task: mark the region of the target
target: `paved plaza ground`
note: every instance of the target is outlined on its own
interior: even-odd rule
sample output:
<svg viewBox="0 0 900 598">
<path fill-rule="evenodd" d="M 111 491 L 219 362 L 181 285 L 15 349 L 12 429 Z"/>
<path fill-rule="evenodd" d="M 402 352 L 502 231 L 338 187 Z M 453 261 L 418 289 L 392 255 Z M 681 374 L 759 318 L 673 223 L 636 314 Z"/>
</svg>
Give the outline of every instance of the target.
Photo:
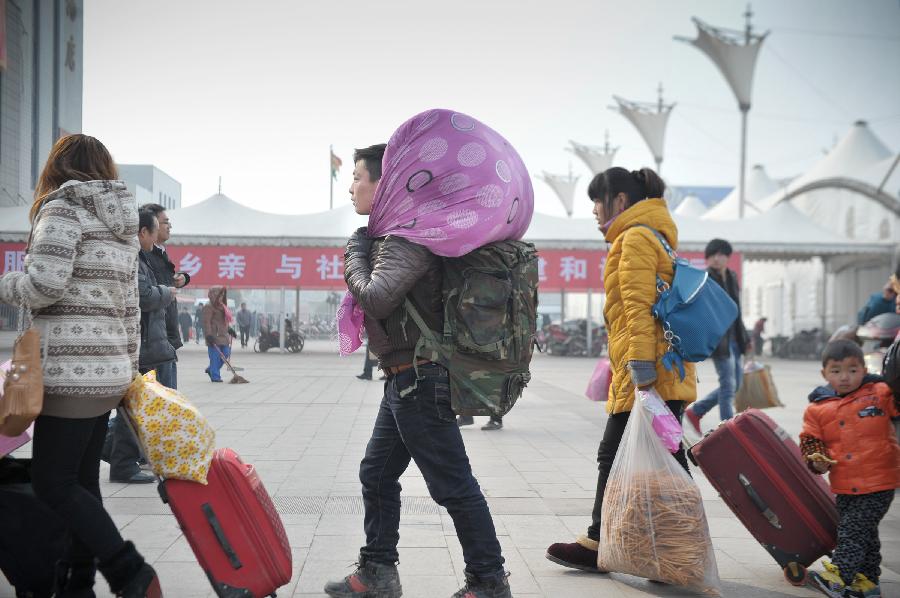
<svg viewBox="0 0 900 598">
<path fill-rule="evenodd" d="M 381 396 L 381 383 L 355 379 L 362 368 L 362 355 L 339 359 L 332 343 L 311 340 L 302 354 L 254 354 L 237 348 L 234 360 L 250 385 L 211 384 L 204 374 L 206 350 L 193 343 L 180 352 L 179 387 L 207 416 L 217 431 L 217 446 L 233 448 L 257 467 L 283 518 L 293 551 L 295 575 L 278 596 L 320 597 L 325 580 L 349 573 L 364 537 L 358 468 Z M 514 595 L 518 598 L 689 596 L 693 594 L 625 575 L 596 575 L 564 569 L 544 559 L 546 547 L 553 542 L 573 540 L 589 523 L 596 481 L 596 452 L 606 419 L 604 408 L 582 396 L 595 360 L 537 355 L 533 364 L 533 380 L 499 432 L 480 431 L 485 418 L 462 430 L 473 469 L 487 497 L 499 533 Z M 171 597 L 213 596 L 210 587 L 167 506 L 161 502 L 153 485 L 109 484 L 107 465 L 101 465 L 103 500 L 126 538 L 131 539 L 159 572 L 165 594 Z M 430 500 L 422 476 L 413 464 L 403 478 L 403 513 L 400 534 L 400 569 L 405 596 L 413 598 L 447 598 L 462 585 L 464 562 L 449 515 Z M 819 596 L 811 590 L 787 585 L 779 568 L 727 508 L 698 470 L 694 472 L 704 499 L 726 598 Z M 767 411 L 796 439 L 810 386 L 817 383 L 819 366 L 813 362 L 769 360 L 785 407 Z M 900 501 L 896 501 L 881 527 L 884 561 L 883 596 L 900 596 Z M 701 394 L 716 386 L 713 366 L 704 363 L 699 369 Z M 13 336 L 0 332 L 0 361 L 9 357 Z M 718 423 L 715 409 L 702 422 L 709 428 Z M 106 584 L 98 578 L 98 596 L 108 596 Z M 0 597 L 13 594 L 0 577 Z M 28 456 L 27 446 L 16 455 Z"/>
</svg>

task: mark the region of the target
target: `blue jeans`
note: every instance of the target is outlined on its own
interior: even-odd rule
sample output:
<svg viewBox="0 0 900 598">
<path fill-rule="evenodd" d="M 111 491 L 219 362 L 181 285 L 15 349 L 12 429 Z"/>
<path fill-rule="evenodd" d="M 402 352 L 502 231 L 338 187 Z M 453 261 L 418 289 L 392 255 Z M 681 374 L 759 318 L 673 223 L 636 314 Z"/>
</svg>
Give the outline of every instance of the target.
<svg viewBox="0 0 900 598">
<path fill-rule="evenodd" d="M 173 360 L 173 361 L 160 365 L 156 367 L 157 379 L 161 384 L 169 388 L 177 389 L 177 361 Z"/>
<path fill-rule="evenodd" d="M 698 417 L 702 417 L 717 404 L 719 404 L 720 418 L 723 422 L 733 417 L 733 403 L 735 395 L 742 382 L 743 371 L 742 356 L 736 342 L 732 341 L 730 345 L 730 354 L 726 357 L 713 359 L 720 386 L 704 398 L 694 403 L 691 408 Z"/>
<path fill-rule="evenodd" d="M 399 561 L 397 549 L 401 508 L 399 478 L 413 459 L 423 475 L 432 498 L 447 510 L 453 520 L 463 552 L 467 572 L 481 578 L 489 578 L 503 574 L 503 558 L 487 503 L 472 472 L 463 441 L 451 407 L 448 373 L 441 365 L 429 364 L 419 367 L 418 387 L 405 397 L 400 398 L 400 391 L 409 387 L 416 381 L 415 370 L 411 369 L 389 377 L 385 384 L 385 391 L 366 452 L 360 466 L 360 478 L 365 509 L 364 524 L 367 544 L 359 550 L 362 556 L 374 562 L 389 564 Z"/>
<path fill-rule="evenodd" d="M 211 380 L 216 381 L 221 381 L 221 369 L 224 364 L 222 357 L 217 350 L 215 346 L 208 346 L 209 367 L 208 372 Z M 231 353 L 231 347 L 227 345 L 221 345 L 217 347 L 226 358 L 229 358 Z"/>
</svg>

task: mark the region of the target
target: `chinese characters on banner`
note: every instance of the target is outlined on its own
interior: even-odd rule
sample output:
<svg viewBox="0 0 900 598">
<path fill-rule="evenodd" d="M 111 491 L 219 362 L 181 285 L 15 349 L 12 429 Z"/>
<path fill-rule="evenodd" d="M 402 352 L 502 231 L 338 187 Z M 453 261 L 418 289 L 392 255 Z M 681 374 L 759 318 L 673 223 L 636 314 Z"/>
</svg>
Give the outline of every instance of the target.
<svg viewBox="0 0 900 598">
<path fill-rule="evenodd" d="M 170 245 L 167 250 L 177 270 L 191 274 L 191 287 L 202 288 L 219 285 L 235 288 L 291 288 L 337 290 L 345 290 L 343 255 L 344 249 L 336 247 L 246 247 L 184 246 Z M 539 289 L 544 292 L 557 292 L 561 290 L 580 292 L 590 289 L 596 292 L 603 292 L 602 270 L 605 266 L 607 252 L 596 250 L 539 249 Z M 23 270 L 24 243 L 0 243 L 0 255 L 3 259 L 1 273 Z M 702 252 L 681 252 L 680 256 L 688 259 L 698 268 L 705 268 L 705 260 Z M 741 274 L 741 254 L 734 253 L 729 263 L 730 268 Z"/>
<path fill-rule="evenodd" d="M 222 285 L 231 288 L 300 288 L 310 290 L 345 290 L 343 260 L 344 247 L 243 247 L 185 246 L 169 245 L 167 251 L 177 270 L 188 272 L 191 276 L 191 286 L 204 287 Z"/>
<path fill-rule="evenodd" d="M 539 289 L 543 292 L 557 292 L 561 290 L 583 292 L 589 289 L 596 292 L 603 292 L 603 269 L 605 268 L 607 252 L 599 250 L 563 250 L 549 249 L 543 250 L 539 248 Z M 703 252 L 679 252 L 679 256 L 688 259 L 695 267 L 706 269 L 706 263 Z M 741 254 L 733 253 L 727 266 L 738 273 L 739 281 L 741 277 Z"/>
</svg>

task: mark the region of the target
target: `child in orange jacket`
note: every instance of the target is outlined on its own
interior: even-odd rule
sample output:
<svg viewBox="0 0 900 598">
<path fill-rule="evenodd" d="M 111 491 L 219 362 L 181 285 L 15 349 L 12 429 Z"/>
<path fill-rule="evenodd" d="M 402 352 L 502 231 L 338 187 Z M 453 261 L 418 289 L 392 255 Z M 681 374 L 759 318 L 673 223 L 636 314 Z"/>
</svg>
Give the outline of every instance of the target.
<svg viewBox="0 0 900 598">
<path fill-rule="evenodd" d="M 831 597 L 880 597 L 879 579 L 881 558 L 878 525 L 887 512 L 894 497 L 894 489 L 900 486 L 900 450 L 892 421 L 900 416 L 898 401 L 880 377 L 866 374 L 863 352 L 857 344 L 847 340 L 829 342 L 823 354 L 823 376 L 829 384 L 816 389 L 810 394 L 800 438 L 801 450 L 811 469 L 818 474 L 829 472 L 829 481 L 837 499 L 839 518 L 837 546 L 831 562 L 825 561 L 824 571 L 810 573 L 812 586 Z"/>
</svg>

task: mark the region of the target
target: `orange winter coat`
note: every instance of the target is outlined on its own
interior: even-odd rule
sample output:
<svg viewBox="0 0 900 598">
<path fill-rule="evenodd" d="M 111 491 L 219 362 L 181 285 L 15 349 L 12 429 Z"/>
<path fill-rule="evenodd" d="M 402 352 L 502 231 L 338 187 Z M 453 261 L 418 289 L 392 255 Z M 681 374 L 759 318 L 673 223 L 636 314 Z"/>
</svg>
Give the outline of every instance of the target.
<svg viewBox="0 0 900 598">
<path fill-rule="evenodd" d="M 867 377 L 859 389 L 843 397 L 836 395 L 830 387 L 819 387 L 810 396 L 810 403 L 805 412 L 801 438 L 808 443 L 809 436 L 824 443 L 830 457 L 838 462 L 829 470 L 829 481 L 835 494 L 866 494 L 900 487 L 900 450 L 892 420 L 900 415 L 895 399 L 889 387 L 877 377 Z"/>
<path fill-rule="evenodd" d="M 627 365 L 631 361 L 643 361 L 656 362 L 657 379 L 653 386 L 663 399 L 690 402 L 696 401 L 696 377 L 694 364 L 685 363 L 685 379 L 681 380 L 678 369 L 666 370 L 660 359 L 667 349 L 661 324 L 651 316 L 651 308 L 657 299 L 656 280 L 657 275 L 670 284 L 674 275 L 672 260 L 652 231 L 635 225 L 642 224 L 653 228 L 663 235 L 674 250 L 677 246 L 677 229 L 664 199 L 646 199 L 635 204 L 620 214 L 607 231 L 606 241 L 611 244 L 604 272 L 604 283 L 606 298 L 604 313 L 609 335 L 609 351 L 612 373 L 612 379 L 607 407 L 609 413 L 629 412 L 633 405 L 635 391 Z"/>
</svg>

